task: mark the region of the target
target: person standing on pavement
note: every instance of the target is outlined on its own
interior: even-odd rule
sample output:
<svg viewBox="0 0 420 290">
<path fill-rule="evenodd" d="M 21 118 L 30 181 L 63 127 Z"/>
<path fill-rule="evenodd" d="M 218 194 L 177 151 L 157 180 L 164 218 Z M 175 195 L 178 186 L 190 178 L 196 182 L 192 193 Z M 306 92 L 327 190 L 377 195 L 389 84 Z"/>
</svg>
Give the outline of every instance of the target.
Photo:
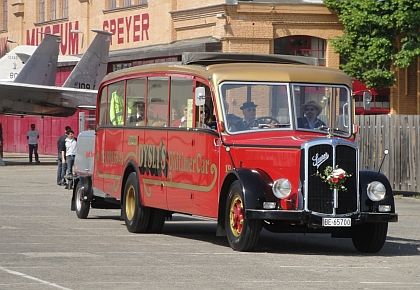
<svg viewBox="0 0 420 290">
<path fill-rule="evenodd" d="M 65 144 L 67 136 L 67 132 L 72 129 L 71 128 L 70 126 L 66 126 L 64 134 L 58 138 L 57 143 L 58 156 L 57 159 L 58 166 L 57 169 L 57 185 L 65 185 L 65 181 L 64 177 L 66 173 L 66 162 L 65 158 L 66 148 Z"/>
<path fill-rule="evenodd" d="M 74 131 L 70 129 L 70 130 L 67 131 L 67 137 L 65 140 L 65 146 L 66 150 L 65 154 L 67 169 L 67 173 L 65 177 L 67 179 L 69 179 L 73 177 L 73 171 L 72 171 L 74 163 L 76 152 L 76 146 L 77 142 L 74 136 Z"/>
<path fill-rule="evenodd" d="M 27 133 L 27 138 L 29 149 L 29 162 L 32 163 L 32 159 L 34 153 L 35 156 L 35 161 L 36 163 L 40 163 L 38 153 L 38 147 L 39 133 L 35 128 L 35 124 L 31 124 L 31 128 Z"/>
</svg>

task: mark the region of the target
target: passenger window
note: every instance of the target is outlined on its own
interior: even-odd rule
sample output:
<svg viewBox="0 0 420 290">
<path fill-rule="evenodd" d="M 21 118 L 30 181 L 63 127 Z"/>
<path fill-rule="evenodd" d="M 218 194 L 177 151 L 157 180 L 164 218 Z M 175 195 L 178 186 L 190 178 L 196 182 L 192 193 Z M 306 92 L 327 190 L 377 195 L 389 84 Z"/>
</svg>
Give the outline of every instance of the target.
<svg viewBox="0 0 420 290">
<path fill-rule="evenodd" d="M 107 87 L 104 87 L 102 90 L 101 97 L 100 95 L 99 110 L 99 125 L 105 125 L 108 123 L 107 120 Z"/>
<path fill-rule="evenodd" d="M 214 107 L 213 102 L 211 97 L 211 93 L 209 87 L 201 83 L 197 83 L 197 87 L 204 87 L 205 89 L 205 104 L 202 106 L 197 106 L 195 112 L 196 128 L 217 129 L 216 126 L 216 118 L 214 112 Z"/>
<path fill-rule="evenodd" d="M 120 126 L 124 124 L 123 120 L 124 106 L 124 81 L 122 81 L 109 85 L 108 89 L 108 93 L 109 115 L 109 124 L 115 126 Z"/>
<path fill-rule="evenodd" d="M 166 127 L 168 123 L 168 77 L 149 77 L 148 87 L 147 123 L 148 126 L 157 127 Z"/>
<path fill-rule="evenodd" d="M 192 116 L 190 108 L 192 109 L 193 89 L 193 83 L 192 79 L 183 78 L 175 77 L 171 77 L 171 93 L 170 110 L 171 114 L 170 123 L 170 127 L 187 127 L 189 122 L 190 123 L 189 127 L 191 127 L 192 121 Z M 190 101 L 190 105 L 188 105 Z"/>
<path fill-rule="evenodd" d="M 131 126 L 144 126 L 145 124 L 145 79 L 134 79 L 132 80 L 128 80 L 127 83 L 126 106 L 127 104 L 126 119 L 126 125 Z"/>
</svg>

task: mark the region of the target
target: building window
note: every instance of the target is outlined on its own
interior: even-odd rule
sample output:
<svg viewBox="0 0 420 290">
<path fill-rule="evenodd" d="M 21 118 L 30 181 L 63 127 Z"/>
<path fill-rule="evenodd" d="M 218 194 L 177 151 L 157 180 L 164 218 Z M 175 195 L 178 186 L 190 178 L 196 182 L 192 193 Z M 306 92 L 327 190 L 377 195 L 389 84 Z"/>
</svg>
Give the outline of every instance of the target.
<svg viewBox="0 0 420 290">
<path fill-rule="evenodd" d="M 2 3 L 2 18 L 1 25 L 0 29 L 6 31 L 8 27 L 8 2 L 7 0 L 3 0 Z"/>
<path fill-rule="evenodd" d="M 108 9 L 113 9 L 117 8 L 117 1 L 115 0 L 108 0 Z"/>
<path fill-rule="evenodd" d="M 45 0 L 38 0 L 38 22 L 45 22 Z"/>
<path fill-rule="evenodd" d="M 68 0 L 62 0 L 62 18 L 68 18 Z"/>
<path fill-rule="evenodd" d="M 297 35 L 293 36 L 290 36 L 274 39 L 274 53 L 277 54 L 304 56 L 317 58 L 320 66 L 325 66 L 326 40 L 319 38 L 310 36 L 302 35 Z"/>
<path fill-rule="evenodd" d="M 57 13 L 56 4 L 56 0 L 51 0 L 50 5 L 50 20 L 54 20 L 57 19 Z"/>
<path fill-rule="evenodd" d="M 107 9 L 114 9 L 128 7 L 139 5 L 143 5 L 148 3 L 148 0 L 108 0 L 106 5 Z"/>
</svg>

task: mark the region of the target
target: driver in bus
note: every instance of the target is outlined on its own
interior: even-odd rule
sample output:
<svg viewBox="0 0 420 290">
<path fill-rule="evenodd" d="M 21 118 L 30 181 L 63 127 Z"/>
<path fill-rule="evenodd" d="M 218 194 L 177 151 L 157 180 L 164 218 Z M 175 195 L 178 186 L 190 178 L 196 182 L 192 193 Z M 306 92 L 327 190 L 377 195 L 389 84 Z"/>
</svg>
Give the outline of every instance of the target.
<svg viewBox="0 0 420 290">
<path fill-rule="evenodd" d="M 238 129 L 243 130 L 247 130 L 251 128 L 255 123 L 256 117 L 256 109 L 257 105 L 253 102 L 252 101 L 248 101 L 244 103 L 243 104 L 240 108 L 242 111 L 244 116 L 241 124 Z"/>
<path fill-rule="evenodd" d="M 318 118 L 318 117 L 322 111 L 322 107 L 316 102 L 312 100 L 304 104 L 303 107 L 304 117 L 302 117 L 298 118 L 298 127 L 300 128 L 315 129 L 324 126 L 326 126 L 324 122 Z"/>
</svg>

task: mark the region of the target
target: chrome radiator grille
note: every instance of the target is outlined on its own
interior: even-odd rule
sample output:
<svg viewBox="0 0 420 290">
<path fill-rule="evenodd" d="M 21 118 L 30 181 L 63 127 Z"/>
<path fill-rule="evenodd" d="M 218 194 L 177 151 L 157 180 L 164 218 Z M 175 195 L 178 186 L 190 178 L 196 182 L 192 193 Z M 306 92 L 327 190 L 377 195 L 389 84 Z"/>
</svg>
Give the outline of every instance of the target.
<svg viewBox="0 0 420 290">
<path fill-rule="evenodd" d="M 352 143 L 339 139 L 326 139 L 307 143 L 302 150 L 304 177 L 304 187 L 305 209 L 315 212 L 326 214 L 341 215 L 358 211 L 358 190 L 357 186 L 358 170 L 358 154 L 357 149 Z M 335 193 L 317 174 L 317 172 L 323 173 L 327 166 L 338 167 L 353 175 L 347 179 L 345 183 L 346 191 L 339 191 Z"/>
</svg>

